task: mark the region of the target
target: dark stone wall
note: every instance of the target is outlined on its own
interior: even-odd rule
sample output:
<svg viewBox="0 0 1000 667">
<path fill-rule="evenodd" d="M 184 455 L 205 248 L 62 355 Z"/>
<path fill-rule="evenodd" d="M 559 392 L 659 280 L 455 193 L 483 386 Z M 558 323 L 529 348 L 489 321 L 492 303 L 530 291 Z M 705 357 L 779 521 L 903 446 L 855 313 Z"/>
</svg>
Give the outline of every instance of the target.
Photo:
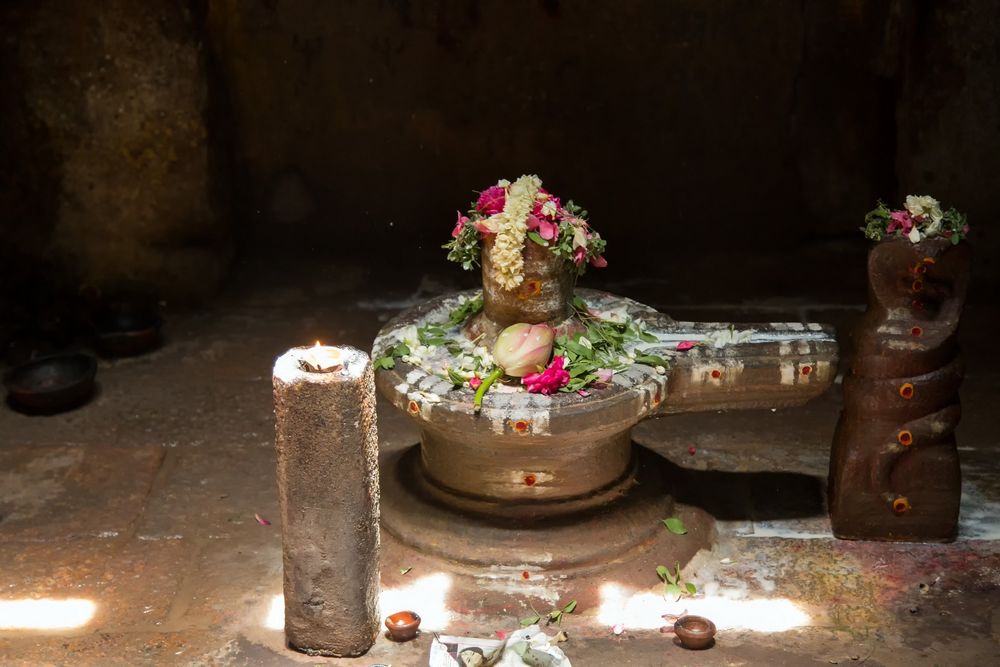
<svg viewBox="0 0 1000 667">
<path fill-rule="evenodd" d="M 829 267 L 865 247 L 856 227 L 878 196 L 896 202 L 908 192 L 929 193 L 969 211 L 975 230 L 977 282 L 997 285 L 996 192 L 1000 175 L 1000 5 L 987 0 L 937 2 L 821 0 L 708 3 L 698 0 L 484 0 L 205 0 L 87 3 L 10 1 L 0 6 L 2 63 L 2 220 L 9 266 L 46 260 L 70 281 L 104 283 L 123 278 L 148 280 L 164 291 L 195 298 L 211 292 L 224 274 L 229 248 L 373 259 L 399 254 L 412 263 L 444 262 L 439 246 L 452 227 L 454 211 L 497 178 L 535 171 L 554 192 L 584 202 L 609 245 L 610 275 L 711 276 L 721 266 L 754 293 L 808 292 L 808 279 L 828 282 Z"/>
<path fill-rule="evenodd" d="M 184 3 L 161 0 L 137 2 L 118 0 L 97 3 L 68 1 L 6 3 L 0 8 L 3 30 L 0 75 L 5 97 L 0 116 L 3 153 L 0 189 L 6 288 L 25 289 L 52 281 L 67 290 L 83 284 L 103 291 L 124 284 L 149 284 L 165 298 L 198 299 L 212 293 L 224 274 L 229 243 L 227 213 L 230 199 L 217 196 L 226 172 L 209 121 L 210 95 L 201 17 Z"/>
</svg>

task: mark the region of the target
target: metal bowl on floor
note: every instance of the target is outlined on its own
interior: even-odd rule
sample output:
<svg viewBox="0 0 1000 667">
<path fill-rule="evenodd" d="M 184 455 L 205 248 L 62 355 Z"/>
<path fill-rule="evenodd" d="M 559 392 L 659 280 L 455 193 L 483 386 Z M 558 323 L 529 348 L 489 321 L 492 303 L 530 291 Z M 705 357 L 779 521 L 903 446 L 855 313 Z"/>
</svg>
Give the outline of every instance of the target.
<svg viewBox="0 0 1000 667">
<path fill-rule="evenodd" d="M 64 411 L 83 404 L 94 394 L 94 381 L 97 369 L 96 358 L 84 353 L 62 353 L 36 359 L 16 367 L 6 373 L 3 380 L 8 393 L 8 399 L 16 407 L 34 412 L 49 413 Z"/>
<path fill-rule="evenodd" d="M 154 309 L 126 304 L 117 304 L 104 310 L 94 320 L 98 348 L 102 354 L 112 357 L 136 356 L 156 349 L 161 342 L 160 333 L 162 321 Z"/>
</svg>

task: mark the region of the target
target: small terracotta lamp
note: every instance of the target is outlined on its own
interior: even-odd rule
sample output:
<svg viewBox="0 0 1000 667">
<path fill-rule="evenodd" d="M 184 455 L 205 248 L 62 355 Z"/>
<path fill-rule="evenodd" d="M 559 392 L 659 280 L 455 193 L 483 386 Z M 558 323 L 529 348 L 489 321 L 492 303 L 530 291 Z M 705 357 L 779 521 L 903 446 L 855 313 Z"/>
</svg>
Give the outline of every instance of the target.
<svg viewBox="0 0 1000 667">
<path fill-rule="evenodd" d="M 388 616 L 385 620 L 385 624 L 393 641 L 400 642 L 408 641 L 416 637 L 421 620 L 418 614 L 412 611 L 400 611 Z"/>
<path fill-rule="evenodd" d="M 675 634 L 684 648 L 695 650 L 705 649 L 713 645 L 716 632 L 716 626 L 712 621 L 704 617 L 695 615 L 686 615 L 677 619 L 674 625 Z"/>
</svg>

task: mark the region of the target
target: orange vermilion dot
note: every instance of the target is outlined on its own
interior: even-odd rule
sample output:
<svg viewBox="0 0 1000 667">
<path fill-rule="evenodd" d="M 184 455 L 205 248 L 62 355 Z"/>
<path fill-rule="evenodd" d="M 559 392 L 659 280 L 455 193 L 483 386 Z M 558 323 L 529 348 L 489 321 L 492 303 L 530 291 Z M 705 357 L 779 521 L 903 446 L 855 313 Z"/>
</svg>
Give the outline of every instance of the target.
<svg viewBox="0 0 1000 667">
<path fill-rule="evenodd" d="M 907 430 L 903 430 L 898 433 L 897 439 L 899 443 L 904 446 L 908 446 L 912 444 L 913 440 L 913 437 L 911 432 Z"/>
<path fill-rule="evenodd" d="M 530 575 L 528 571 L 522 571 L 521 575 L 522 579 L 524 579 L 526 580 L 530 578 Z"/>
<path fill-rule="evenodd" d="M 528 486 L 532 486 L 537 482 L 535 475 L 529 474 L 524 477 L 524 484 Z"/>
<path fill-rule="evenodd" d="M 539 296 L 542 291 L 542 284 L 540 280 L 535 279 L 526 281 L 523 283 L 517 294 L 518 298 L 523 299 L 531 298 Z"/>
<path fill-rule="evenodd" d="M 912 284 L 912 290 L 916 292 L 922 291 L 923 287 L 923 281 L 918 279 L 919 280 L 914 280 Z"/>
<path fill-rule="evenodd" d="M 801 374 L 805 376 L 809 375 L 812 371 L 812 367 L 808 365 L 804 365 L 800 370 Z"/>
<path fill-rule="evenodd" d="M 906 497 L 900 496 L 895 499 L 892 504 L 892 509 L 895 514 L 900 515 L 907 512 L 912 508 Z"/>
<path fill-rule="evenodd" d="M 419 412 L 419 405 L 415 400 L 410 400 L 408 404 L 408 410 L 410 414 L 415 414 Z"/>
<path fill-rule="evenodd" d="M 899 395 L 905 399 L 909 400 L 913 397 L 914 393 L 914 386 L 910 383 L 905 383 L 899 387 Z"/>
<path fill-rule="evenodd" d="M 711 372 L 711 377 L 714 379 L 720 379 L 722 374 L 721 371 L 717 369 L 713 369 Z"/>
<path fill-rule="evenodd" d="M 653 401 L 654 405 L 658 405 L 661 401 L 662 399 L 661 392 L 659 391 L 658 390 L 654 396 Z"/>
<path fill-rule="evenodd" d="M 915 337 L 919 337 L 922 335 L 923 331 L 921 327 L 919 326 L 914 326 L 911 330 L 911 335 Z"/>
<path fill-rule="evenodd" d="M 517 420 L 513 425 L 513 429 L 519 433 L 523 433 L 527 431 L 529 427 L 529 423 L 525 420 Z"/>
<path fill-rule="evenodd" d="M 925 274 L 927 269 L 926 266 L 921 264 L 915 267 L 915 272 L 919 274 Z"/>
</svg>

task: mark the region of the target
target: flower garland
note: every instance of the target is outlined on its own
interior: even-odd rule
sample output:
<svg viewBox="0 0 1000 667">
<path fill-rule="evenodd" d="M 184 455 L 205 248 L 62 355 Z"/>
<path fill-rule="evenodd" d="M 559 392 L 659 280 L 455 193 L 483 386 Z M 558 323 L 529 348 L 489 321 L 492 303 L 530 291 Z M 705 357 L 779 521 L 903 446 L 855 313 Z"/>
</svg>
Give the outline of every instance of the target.
<svg viewBox="0 0 1000 667">
<path fill-rule="evenodd" d="M 467 271 L 479 264 L 481 239 L 491 235 L 495 236 L 490 256 L 494 279 L 506 290 L 516 289 L 523 281 L 523 251 L 525 242 L 529 240 L 572 262 L 581 275 L 588 264 L 600 268 L 608 266 L 603 254 L 607 244 L 587 222 L 587 211 L 570 200 L 564 206 L 559 198 L 547 192 L 536 175 L 524 175 L 513 182 L 503 180 L 481 192 L 478 199 L 470 208 L 468 215 L 458 214 L 451 241 L 443 247 L 449 250 L 448 259 L 460 263 Z"/>
<path fill-rule="evenodd" d="M 882 201 L 878 201 L 877 206 L 865 216 L 866 227 L 861 228 L 867 238 L 878 240 L 891 236 L 900 238 L 905 236 L 914 245 L 924 239 L 940 236 L 949 238 L 953 244 L 957 244 L 966 237 L 970 229 L 966 216 L 953 208 L 943 212 L 939 201 L 929 196 L 907 195 L 903 209 L 890 210 Z"/>
<path fill-rule="evenodd" d="M 507 190 L 503 211 L 488 218 L 483 225 L 491 229 L 491 223 L 495 224 L 496 234 L 490 257 L 494 272 L 494 278 L 506 291 L 515 290 L 523 281 L 523 250 L 527 229 L 527 219 L 534 207 L 536 198 L 541 188 L 541 180 L 536 176 L 524 175 L 517 179 Z"/>
</svg>

